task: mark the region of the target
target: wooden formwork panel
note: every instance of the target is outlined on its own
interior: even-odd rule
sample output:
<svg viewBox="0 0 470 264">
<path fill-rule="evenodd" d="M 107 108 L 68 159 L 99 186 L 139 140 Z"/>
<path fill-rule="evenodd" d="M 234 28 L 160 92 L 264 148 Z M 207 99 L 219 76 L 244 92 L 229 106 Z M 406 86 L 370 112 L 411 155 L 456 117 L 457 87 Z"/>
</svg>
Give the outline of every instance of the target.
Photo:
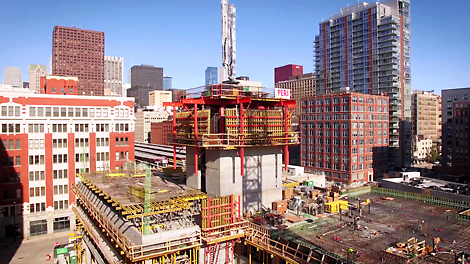
<svg viewBox="0 0 470 264">
<path fill-rule="evenodd" d="M 177 134 L 190 134 L 194 133 L 194 121 L 193 112 L 185 111 L 184 112 L 176 113 L 176 128 Z M 197 112 L 198 134 L 210 134 L 210 110 L 201 110 Z"/>
</svg>

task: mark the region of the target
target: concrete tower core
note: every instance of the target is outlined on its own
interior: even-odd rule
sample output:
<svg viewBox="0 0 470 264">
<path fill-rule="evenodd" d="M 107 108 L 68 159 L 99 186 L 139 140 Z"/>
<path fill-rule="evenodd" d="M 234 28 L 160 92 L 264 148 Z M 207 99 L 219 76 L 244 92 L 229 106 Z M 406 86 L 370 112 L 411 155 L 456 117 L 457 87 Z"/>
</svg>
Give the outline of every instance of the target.
<svg viewBox="0 0 470 264">
<path fill-rule="evenodd" d="M 186 146 L 186 169 L 188 186 L 202 191 L 213 197 L 235 194 L 240 196 L 242 211 L 247 212 L 257 212 L 264 206 L 269 208 L 272 202 L 282 199 L 282 174 L 283 154 L 286 166 L 288 162 L 288 145 L 298 145 L 298 134 L 291 131 L 291 117 L 296 101 L 290 99 L 289 90 L 275 89 L 269 89 L 258 87 L 243 87 L 232 84 L 219 84 L 187 90 L 187 97 L 176 103 L 165 103 L 165 105 L 174 106 L 174 129 L 169 142 L 175 146 Z"/>
</svg>

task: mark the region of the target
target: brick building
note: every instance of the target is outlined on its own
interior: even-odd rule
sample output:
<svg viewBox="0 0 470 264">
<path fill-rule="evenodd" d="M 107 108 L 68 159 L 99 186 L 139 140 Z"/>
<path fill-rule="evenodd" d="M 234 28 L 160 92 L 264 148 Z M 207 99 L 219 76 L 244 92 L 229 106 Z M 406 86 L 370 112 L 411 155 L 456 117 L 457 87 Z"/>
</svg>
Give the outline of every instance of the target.
<svg viewBox="0 0 470 264">
<path fill-rule="evenodd" d="M 275 82 L 276 83 L 283 81 L 289 80 L 290 76 L 295 76 L 303 74 L 303 66 L 299 65 L 296 65 L 291 64 L 287 65 L 275 68 L 274 72 Z"/>
<path fill-rule="evenodd" d="M 301 105 L 301 164 L 306 170 L 321 171 L 325 172 L 327 179 L 348 183 L 355 182 L 370 181 L 382 175 L 388 168 L 388 122 L 389 116 L 388 112 L 389 100 L 387 96 L 377 95 L 370 95 L 346 91 L 318 95 L 303 99 Z"/>
<path fill-rule="evenodd" d="M 171 120 L 166 120 L 168 121 L 159 122 L 155 122 L 151 123 L 150 142 L 150 143 L 154 144 L 165 145 L 169 145 L 169 134 L 174 131 L 173 130 L 173 121 Z"/>
<path fill-rule="evenodd" d="M 470 88 L 460 88 L 456 89 L 448 89 L 442 90 L 442 148 L 441 163 L 445 173 L 448 173 L 456 175 L 468 175 L 470 167 L 469 161 L 470 157 L 469 153 L 470 147 L 468 138 L 470 137 L 469 133 L 468 124 L 470 116 L 469 114 L 470 96 Z"/>
<path fill-rule="evenodd" d="M 104 33 L 97 31 L 81 29 L 71 27 L 55 26 L 53 31 L 52 44 L 52 75 L 65 76 L 74 76 L 79 78 L 78 94 L 93 95 L 104 95 Z"/>
<path fill-rule="evenodd" d="M 294 116 L 300 116 L 300 107 L 301 99 L 315 95 L 315 76 L 312 72 L 307 74 L 303 74 L 289 77 L 290 79 L 276 83 L 275 86 L 277 88 L 290 89 L 292 92 L 292 99 L 296 100 L 296 107 L 294 111 Z"/>
<path fill-rule="evenodd" d="M 78 95 L 78 77 L 50 76 L 44 76 L 40 78 L 40 85 L 38 91 L 42 94 L 50 94 L 71 95 Z"/>
<path fill-rule="evenodd" d="M 113 169 L 122 166 L 125 161 L 134 160 L 134 103 L 132 98 L 115 98 L 92 96 L 38 94 L 21 92 L 10 90 L 0 90 L 0 114 L 2 121 L 0 132 L 1 143 L 0 152 L 0 193 L 0 212 L 4 213 L 0 220 L 0 240 L 13 233 L 11 229 L 14 222 L 21 223 L 19 231 L 26 238 L 30 236 L 66 230 L 74 225 L 74 215 L 69 208 L 76 202 L 70 188 L 75 182 L 75 173 Z"/>
</svg>

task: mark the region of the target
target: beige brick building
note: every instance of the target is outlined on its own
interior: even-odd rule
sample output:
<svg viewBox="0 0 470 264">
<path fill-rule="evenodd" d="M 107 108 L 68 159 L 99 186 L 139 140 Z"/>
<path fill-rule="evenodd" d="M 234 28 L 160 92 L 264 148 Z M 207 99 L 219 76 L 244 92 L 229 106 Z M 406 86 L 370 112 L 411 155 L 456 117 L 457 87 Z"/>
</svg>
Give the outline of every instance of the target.
<svg viewBox="0 0 470 264">
<path fill-rule="evenodd" d="M 413 138 L 431 139 L 434 141 L 438 141 L 441 137 L 441 125 L 442 121 L 441 116 L 441 97 L 437 95 L 430 92 L 422 91 L 413 91 L 412 96 L 412 120 Z"/>
<path fill-rule="evenodd" d="M 307 73 L 309 74 L 304 74 L 290 77 L 289 80 L 280 82 L 275 84 L 275 88 L 291 89 L 292 93 L 292 99 L 296 100 L 296 106 L 294 114 L 296 116 L 300 116 L 300 103 L 302 98 L 312 97 L 315 93 L 315 77 L 313 73 Z"/>
<path fill-rule="evenodd" d="M 149 106 L 154 106 L 158 108 L 164 107 L 163 106 L 163 102 L 172 102 L 172 91 L 153 90 L 149 92 Z"/>
</svg>

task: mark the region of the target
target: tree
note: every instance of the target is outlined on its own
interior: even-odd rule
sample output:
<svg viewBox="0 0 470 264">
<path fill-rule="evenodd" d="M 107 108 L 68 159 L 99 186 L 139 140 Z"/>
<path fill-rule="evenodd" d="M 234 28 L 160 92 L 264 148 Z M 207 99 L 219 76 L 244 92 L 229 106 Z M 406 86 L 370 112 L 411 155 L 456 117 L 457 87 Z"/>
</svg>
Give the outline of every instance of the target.
<svg viewBox="0 0 470 264">
<path fill-rule="evenodd" d="M 433 163 L 439 160 L 440 158 L 440 154 L 437 146 L 433 146 L 431 149 L 431 150 L 426 159 L 428 162 Z"/>
</svg>

